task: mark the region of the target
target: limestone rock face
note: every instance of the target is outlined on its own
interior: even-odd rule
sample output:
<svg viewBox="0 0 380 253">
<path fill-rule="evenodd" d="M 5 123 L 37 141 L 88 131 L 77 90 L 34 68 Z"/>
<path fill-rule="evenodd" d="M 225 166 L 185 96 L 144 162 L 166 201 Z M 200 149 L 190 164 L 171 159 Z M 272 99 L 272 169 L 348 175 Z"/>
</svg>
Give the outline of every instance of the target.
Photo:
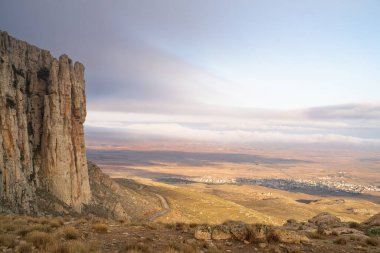
<svg viewBox="0 0 380 253">
<path fill-rule="evenodd" d="M 73 63 L 66 55 L 62 55 L 57 61 L 49 52 L 13 38 L 6 33 L 0 31 L 0 199 L 15 211 L 29 213 L 34 212 L 36 208 L 34 200 L 37 189 L 44 189 L 80 213 L 82 204 L 90 203 L 91 198 L 85 149 L 83 125 L 86 115 L 84 68 L 80 62 Z"/>
</svg>

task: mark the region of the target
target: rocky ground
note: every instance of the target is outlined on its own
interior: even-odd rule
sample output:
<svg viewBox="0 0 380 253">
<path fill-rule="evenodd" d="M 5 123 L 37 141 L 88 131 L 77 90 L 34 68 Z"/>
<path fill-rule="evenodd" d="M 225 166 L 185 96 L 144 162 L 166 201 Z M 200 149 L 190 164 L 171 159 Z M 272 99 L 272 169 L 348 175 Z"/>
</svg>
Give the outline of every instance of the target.
<svg viewBox="0 0 380 253">
<path fill-rule="evenodd" d="M 123 220 L 107 220 L 94 217 L 81 218 L 63 217 L 52 217 L 0 216 L 0 252 L 43 252 L 62 253 L 113 252 L 118 253 L 125 252 L 129 253 L 152 252 L 172 253 L 209 252 L 262 252 L 273 253 L 320 252 L 380 252 L 380 213 L 363 223 L 343 223 L 338 218 L 327 213 L 323 213 L 305 222 L 290 220 L 283 226 L 271 226 L 260 224 L 247 224 L 234 221 L 230 221 L 217 225 L 193 224 L 129 223 Z"/>
</svg>

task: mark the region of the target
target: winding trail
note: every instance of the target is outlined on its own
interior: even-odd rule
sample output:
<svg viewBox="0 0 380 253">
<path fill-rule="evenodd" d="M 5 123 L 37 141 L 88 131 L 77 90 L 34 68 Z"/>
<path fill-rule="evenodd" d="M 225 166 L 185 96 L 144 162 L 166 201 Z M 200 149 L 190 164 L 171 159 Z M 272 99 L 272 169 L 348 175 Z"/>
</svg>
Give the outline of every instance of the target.
<svg viewBox="0 0 380 253">
<path fill-rule="evenodd" d="M 146 219 L 146 221 L 147 221 L 151 222 L 160 217 L 170 212 L 170 207 L 167 201 L 162 195 L 155 193 L 156 197 L 160 200 L 161 205 L 163 209 L 159 212 Z"/>
<path fill-rule="evenodd" d="M 156 197 L 160 200 L 160 205 L 161 203 L 162 210 L 157 213 L 156 213 L 145 219 L 146 221 L 151 222 L 160 217 L 170 212 L 171 210 L 168 202 L 165 197 L 157 193 L 154 193 Z M 139 185 L 138 189 L 136 190 L 141 190 L 146 188 L 148 186 L 144 185 Z"/>
</svg>

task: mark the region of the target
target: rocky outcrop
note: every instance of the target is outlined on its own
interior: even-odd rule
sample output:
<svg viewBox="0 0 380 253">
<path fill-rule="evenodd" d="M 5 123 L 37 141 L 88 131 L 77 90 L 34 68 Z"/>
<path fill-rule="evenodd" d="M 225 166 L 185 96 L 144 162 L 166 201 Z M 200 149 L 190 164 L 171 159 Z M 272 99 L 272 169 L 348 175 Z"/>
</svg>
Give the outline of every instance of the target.
<svg viewBox="0 0 380 253">
<path fill-rule="evenodd" d="M 324 213 L 321 213 L 309 220 L 309 222 L 318 226 L 330 227 L 339 226 L 341 223 L 341 219 L 327 212 L 322 212 Z"/>
<path fill-rule="evenodd" d="M 80 212 L 82 205 L 90 202 L 91 198 L 86 157 L 85 152 L 83 125 L 86 115 L 84 68 L 82 64 L 78 62 L 74 64 L 68 56 L 63 55 L 56 60 L 48 51 L 40 49 L 25 42 L 13 38 L 4 32 L 0 32 L 0 198 L 13 211 L 31 213 L 36 211 L 35 197 L 37 189 L 44 190 L 50 193 L 64 203 Z"/>
</svg>

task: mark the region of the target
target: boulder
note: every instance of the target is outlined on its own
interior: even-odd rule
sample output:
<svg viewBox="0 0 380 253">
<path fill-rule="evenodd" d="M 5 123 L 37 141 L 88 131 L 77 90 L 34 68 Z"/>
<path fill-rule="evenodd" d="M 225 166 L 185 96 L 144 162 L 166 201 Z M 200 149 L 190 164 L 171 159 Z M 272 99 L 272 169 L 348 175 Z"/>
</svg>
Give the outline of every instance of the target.
<svg viewBox="0 0 380 253">
<path fill-rule="evenodd" d="M 240 223 L 233 223 L 229 225 L 231 234 L 232 234 L 234 238 L 238 240 L 243 242 L 243 241 L 247 239 L 249 235 L 249 231 L 246 224 Z"/>
<path fill-rule="evenodd" d="M 283 243 L 296 244 L 298 244 L 302 242 L 307 242 L 310 240 L 304 235 L 296 232 L 296 231 L 281 229 L 274 229 L 268 233 L 268 241 L 275 241 Z"/>
<path fill-rule="evenodd" d="M 211 232 L 211 227 L 206 225 L 203 225 L 196 227 L 194 234 L 194 237 L 199 240 L 211 240 L 212 230 Z"/>
<path fill-rule="evenodd" d="M 215 240 L 226 240 L 231 238 L 231 234 L 228 227 L 224 225 L 218 225 L 220 226 L 215 226 L 212 230 L 212 239 Z"/>
</svg>

